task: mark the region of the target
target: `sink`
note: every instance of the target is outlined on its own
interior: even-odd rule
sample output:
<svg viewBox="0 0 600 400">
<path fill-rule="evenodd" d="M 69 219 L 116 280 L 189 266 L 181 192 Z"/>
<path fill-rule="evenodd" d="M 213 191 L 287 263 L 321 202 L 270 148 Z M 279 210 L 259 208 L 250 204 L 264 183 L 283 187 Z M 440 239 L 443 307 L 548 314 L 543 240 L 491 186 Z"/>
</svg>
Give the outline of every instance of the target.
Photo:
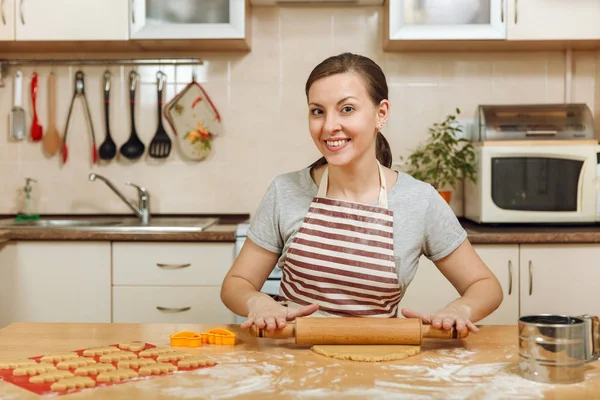
<svg viewBox="0 0 600 400">
<path fill-rule="evenodd" d="M 200 232 L 213 225 L 219 223 L 219 218 L 211 218 L 159 217 L 155 217 L 151 218 L 148 224 L 142 224 L 140 220 L 136 218 L 126 217 L 120 217 L 100 218 L 91 217 L 89 218 L 42 218 L 38 220 L 22 221 L 11 219 L 0 220 L 0 228 L 39 229 L 53 229 L 68 230 L 81 229 L 97 231 L 136 232 Z"/>
</svg>

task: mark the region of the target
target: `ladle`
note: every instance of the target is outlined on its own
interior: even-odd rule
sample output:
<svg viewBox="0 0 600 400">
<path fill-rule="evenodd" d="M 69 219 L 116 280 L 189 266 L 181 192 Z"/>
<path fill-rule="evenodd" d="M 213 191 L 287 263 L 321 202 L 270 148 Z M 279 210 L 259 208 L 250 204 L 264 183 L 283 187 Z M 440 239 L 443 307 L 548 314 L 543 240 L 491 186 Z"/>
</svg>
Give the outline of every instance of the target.
<svg viewBox="0 0 600 400">
<path fill-rule="evenodd" d="M 110 71 L 106 70 L 104 73 L 104 102 L 105 116 L 106 136 L 104 141 L 99 148 L 99 155 L 100 159 L 105 160 L 111 160 L 115 157 L 116 153 L 116 145 L 112 138 L 110 133 L 109 116 L 109 108 L 110 86 L 111 82 L 110 81 L 111 76 Z"/>
<path fill-rule="evenodd" d="M 134 108 L 137 79 L 137 72 L 133 70 L 130 73 L 130 102 L 131 124 L 131 133 L 128 141 L 123 144 L 120 149 L 120 154 L 131 160 L 140 158 L 145 153 L 145 146 L 138 137 L 135 126 L 135 106 Z"/>
</svg>

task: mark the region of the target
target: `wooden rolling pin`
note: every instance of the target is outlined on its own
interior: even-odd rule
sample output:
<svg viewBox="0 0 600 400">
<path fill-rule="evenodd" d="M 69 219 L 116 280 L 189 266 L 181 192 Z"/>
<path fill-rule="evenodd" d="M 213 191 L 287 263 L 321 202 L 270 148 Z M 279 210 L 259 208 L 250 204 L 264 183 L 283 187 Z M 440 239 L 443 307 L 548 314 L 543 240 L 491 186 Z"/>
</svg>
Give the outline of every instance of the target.
<svg viewBox="0 0 600 400">
<path fill-rule="evenodd" d="M 454 326 L 451 330 L 444 330 L 435 328 L 430 325 L 424 325 L 419 318 L 391 318 L 387 319 L 371 318 L 346 318 L 304 317 L 297 319 L 282 329 L 277 329 L 273 331 L 257 328 L 254 324 L 250 329 L 250 334 L 255 337 L 280 339 L 295 338 L 296 344 L 303 345 L 329 344 L 362 345 L 421 345 L 424 338 L 445 339 L 461 339 L 468 336 L 468 331 L 459 333 Z"/>
</svg>

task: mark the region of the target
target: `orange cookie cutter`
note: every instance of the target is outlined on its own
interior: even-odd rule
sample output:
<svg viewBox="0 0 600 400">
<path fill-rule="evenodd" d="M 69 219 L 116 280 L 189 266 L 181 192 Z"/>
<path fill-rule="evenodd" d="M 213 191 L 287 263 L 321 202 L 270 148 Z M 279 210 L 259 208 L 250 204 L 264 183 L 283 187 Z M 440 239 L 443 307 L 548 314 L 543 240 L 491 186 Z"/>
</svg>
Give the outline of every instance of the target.
<svg viewBox="0 0 600 400">
<path fill-rule="evenodd" d="M 236 341 L 236 336 L 233 332 L 223 329 L 217 328 L 206 332 L 198 333 L 190 331 L 184 331 L 178 332 L 170 336 L 170 342 L 171 346 L 180 347 L 199 347 L 203 344 L 230 345 L 235 345 Z"/>
</svg>

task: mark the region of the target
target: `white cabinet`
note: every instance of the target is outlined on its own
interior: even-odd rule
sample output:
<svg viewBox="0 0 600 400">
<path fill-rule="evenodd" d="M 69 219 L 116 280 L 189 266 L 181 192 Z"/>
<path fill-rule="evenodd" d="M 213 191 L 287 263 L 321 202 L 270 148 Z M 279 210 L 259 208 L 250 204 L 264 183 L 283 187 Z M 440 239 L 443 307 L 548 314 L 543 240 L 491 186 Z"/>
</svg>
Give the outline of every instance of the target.
<svg viewBox="0 0 600 400">
<path fill-rule="evenodd" d="M 124 0 L 65 0 L 59 1 L 37 0 L 7 0 L 15 3 L 14 21 L 16 29 L 16 40 L 21 41 L 83 41 L 106 40 L 129 40 L 129 33 L 128 17 L 129 13 L 129 2 Z"/>
<path fill-rule="evenodd" d="M 388 34 L 389 40 L 455 40 L 502 39 L 506 39 L 506 0 L 389 0 L 387 5 L 388 21 Z"/>
<path fill-rule="evenodd" d="M 600 2 L 596 0 L 577 0 L 573 1 L 553 0 L 506 0 L 508 4 L 508 19 L 507 36 L 509 40 L 573 40 L 600 39 Z"/>
<path fill-rule="evenodd" d="M 500 307 L 487 317 L 476 323 L 483 325 L 511 325 L 517 323 L 519 310 L 518 287 L 519 245 L 473 245 L 476 251 L 500 282 L 503 289 L 504 299 Z M 413 281 L 409 286 L 405 295 L 400 304 L 400 308 L 408 308 L 418 312 L 428 313 L 437 311 L 459 297 L 458 293 L 450 283 L 441 273 L 434 264 L 425 257 L 421 257 L 419 268 Z"/>
<path fill-rule="evenodd" d="M 235 244 L 227 242 L 216 243 L 197 243 L 113 242 L 113 322 L 144 323 L 187 323 L 230 324 L 235 322 L 235 315 L 224 306 L 220 299 L 221 284 L 232 264 L 235 256 Z"/>
<path fill-rule="evenodd" d="M 565 244 L 563 245 L 521 245 L 520 258 L 521 315 L 545 313 L 556 314 L 563 314 L 573 316 L 584 314 L 600 315 L 599 291 L 600 287 L 600 244 Z"/>
<path fill-rule="evenodd" d="M 0 0 L 0 41 L 9 40 L 15 40 L 15 30 L 14 5 L 15 0 Z"/>
<path fill-rule="evenodd" d="M 132 6 L 130 16 L 130 35 L 132 39 L 242 39 L 246 37 L 246 19 L 248 12 L 248 4 L 246 0 L 131 0 Z"/>
<path fill-rule="evenodd" d="M 38 322 L 90 322 L 107 323 L 111 321 L 111 293 L 110 242 L 89 242 L 21 241 L 8 243 L 0 247 L 0 327 L 17 321 Z"/>
</svg>

